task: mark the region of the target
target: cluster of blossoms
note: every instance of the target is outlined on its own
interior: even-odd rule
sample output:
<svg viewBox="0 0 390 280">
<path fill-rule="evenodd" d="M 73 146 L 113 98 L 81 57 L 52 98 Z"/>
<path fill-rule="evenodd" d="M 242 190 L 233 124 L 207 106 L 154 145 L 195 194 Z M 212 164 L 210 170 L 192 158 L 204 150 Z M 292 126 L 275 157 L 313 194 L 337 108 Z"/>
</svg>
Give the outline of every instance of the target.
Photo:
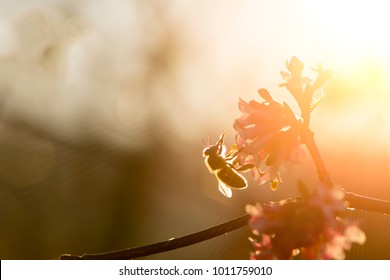
<svg viewBox="0 0 390 280">
<path fill-rule="evenodd" d="M 304 154 L 302 147 L 301 132 L 308 128 L 311 112 L 319 103 L 323 96 L 323 94 L 313 102 L 314 93 L 331 77 L 331 71 L 324 71 L 320 64 L 316 70 L 319 73 L 316 80 L 312 84 L 309 78 L 302 76 L 304 64 L 294 56 L 291 60 L 286 62 L 286 67 L 289 72 L 281 72 L 282 77 L 287 81 L 279 86 L 285 86 L 294 98 L 299 106 L 301 117 L 297 117 L 287 103 L 281 103 L 275 100 L 266 89 L 260 89 L 258 92 L 264 101 L 260 103 L 253 100 L 249 102 L 239 99 L 239 110 L 243 113 L 240 117 L 234 121 L 233 127 L 237 132 L 237 136 L 236 140 L 240 153 L 238 157 L 238 161 L 240 165 L 251 164 L 255 166 L 252 170 L 253 177 L 259 184 L 263 184 L 269 181 L 272 189 L 275 189 L 281 181 L 279 170 L 281 166 L 293 164 L 299 162 L 302 158 Z"/>
<path fill-rule="evenodd" d="M 282 104 L 274 100 L 266 89 L 262 89 L 258 91 L 260 95 L 265 101 L 261 103 L 253 100 L 249 102 L 239 99 L 239 109 L 243 113 L 240 118 L 236 119 L 233 126 L 237 133 L 236 141 L 240 151 L 238 159 L 240 165 L 252 164 L 256 167 L 252 169 L 253 178 L 260 184 L 263 184 L 269 180 L 271 186 L 274 190 L 281 180 L 279 173 L 279 167 L 284 164 L 289 163 L 298 163 L 304 153 L 299 138 L 299 129 L 302 121 L 297 118 L 286 102 Z M 265 170 L 261 170 L 264 163 L 269 168 Z"/>
<path fill-rule="evenodd" d="M 357 226 L 350 221 L 340 218 L 340 214 L 346 209 L 343 201 L 344 193 L 343 191 L 320 184 L 313 195 L 303 200 L 292 199 L 275 203 L 264 205 L 247 205 L 246 212 L 251 215 L 249 225 L 252 230 L 253 234 L 257 236 L 259 240 L 249 238 L 256 250 L 251 255 L 251 259 L 345 259 L 345 251 L 351 248 L 352 243 L 364 244 L 366 238 L 364 232 Z"/>
<path fill-rule="evenodd" d="M 345 259 L 345 251 L 350 249 L 353 243 L 363 244 L 366 238 L 364 233 L 357 225 L 339 216 L 346 208 L 344 198 L 344 192 L 334 186 L 331 182 L 319 156 L 318 151 L 308 139 L 312 133 L 309 128 L 311 112 L 317 107 L 324 95 L 314 98 L 315 93 L 331 76 L 331 72 L 324 70 L 320 64 L 316 70 L 318 75 L 315 81 L 303 76 L 304 64 L 294 56 L 290 61 L 285 62 L 288 72 L 281 71 L 281 75 L 286 81 L 280 87 L 285 87 L 294 98 L 300 110 L 299 117 L 295 114 L 287 103 L 281 103 L 275 100 L 265 88 L 258 91 L 264 102 L 239 100 L 239 109 L 242 113 L 240 117 L 234 121 L 233 127 L 237 132 L 236 142 L 239 153 L 237 159 L 240 165 L 251 165 L 253 178 L 261 185 L 269 180 L 271 188 L 275 189 L 281 181 L 279 170 L 281 166 L 298 163 L 304 153 L 301 145 L 305 144 L 316 162 L 321 181 L 314 194 L 309 195 L 305 185 L 299 183 L 302 199 L 290 199 L 279 202 L 262 205 L 248 205 L 246 211 L 251 216 L 249 225 L 257 239 L 250 238 L 255 250 L 251 255 L 251 259 Z"/>
</svg>

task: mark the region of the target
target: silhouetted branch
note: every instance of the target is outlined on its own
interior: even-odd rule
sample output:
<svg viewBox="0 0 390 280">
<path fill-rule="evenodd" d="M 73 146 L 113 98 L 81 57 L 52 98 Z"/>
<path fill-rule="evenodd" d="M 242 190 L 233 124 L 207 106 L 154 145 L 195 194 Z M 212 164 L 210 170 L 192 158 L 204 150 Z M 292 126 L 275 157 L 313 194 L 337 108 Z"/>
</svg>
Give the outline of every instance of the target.
<svg viewBox="0 0 390 280">
<path fill-rule="evenodd" d="M 308 128 L 303 131 L 301 131 L 301 135 L 303 143 L 305 144 L 312 157 L 317 169 L 318 175 L 321 182 L 330 187 L 334 185 L 331 179 L 330 174 L 327 169 L 324 163 L 320 153 L 314 139 L 314 133 Z"/>
<path fill-rule="evenodd" d="M 348 207 L 353 209 L 362 210 L 384 214 L 390 214 L 390 201 L 382 200 L 369 197 L 356 194 L 355 194 L 351 192 L 345 192 L 345 199 L 348 203 Z"/>
<path fill-rule="evenodd" d="M 202 231 L 181 237 L 177 238 L 173 238 L 168 240 L 134 248 L 126 249 L 104 253 L 92 254 L 84 254 L 80 256 L 76 255 L 68 254 L 61 255 L 59 259 L 66 260 L 122 260 L 139 258 L 176 249 L 199 243 L 232 231 L 246 225 L 249 219 L 249 214 L 244 215 L 229 221 Z"/>
</svg>

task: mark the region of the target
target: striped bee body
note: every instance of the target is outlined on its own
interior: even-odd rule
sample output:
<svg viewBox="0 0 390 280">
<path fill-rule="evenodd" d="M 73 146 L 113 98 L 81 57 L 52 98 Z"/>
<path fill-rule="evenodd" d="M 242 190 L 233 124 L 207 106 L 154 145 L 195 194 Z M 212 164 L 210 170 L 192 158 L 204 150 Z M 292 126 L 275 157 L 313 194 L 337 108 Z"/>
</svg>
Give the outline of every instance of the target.
<svg viewBox="0 0 390 280">
<path fill-rule="evenodd" d="M 219 187 L 220 192 L 226 196 L 230 198 L 232 194 L 231 188 L 236 189 L 244 189 L 248 187 L 247 181 L 243 175 L 239 174 L 237 170 L 245 170 L 254 167 L 250 164 L 239 168 L 236 168 L 234 164 L 238 155 L 238 151 L 234 153 L 230 153 L 226 156 L 226 148 L 223 144 L 226 132 L 223 132 L 220 137 L 219 141 L 214 145 L 210 145 L 203 150 L 203 155 L 205 158 L 205 163 L 211 173 L 215 175 L 218 181 Z"/>
</svg>

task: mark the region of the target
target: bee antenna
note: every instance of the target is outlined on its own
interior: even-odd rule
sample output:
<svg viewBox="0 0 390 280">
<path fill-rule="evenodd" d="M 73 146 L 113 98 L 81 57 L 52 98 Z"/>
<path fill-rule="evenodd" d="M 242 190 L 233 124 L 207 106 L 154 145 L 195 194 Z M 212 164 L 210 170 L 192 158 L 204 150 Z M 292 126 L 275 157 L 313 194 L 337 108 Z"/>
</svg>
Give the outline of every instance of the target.
<svg viewBox="0 0 390 280">
<path fill-rule="evenodd" d="M 210 136 L 208 136 L 207 145 L 206 144 L 204 139 L 202 136 L 202 142 L 204 147 L 207 148 L 205 147 L 210 147 Z"/>
</svg>

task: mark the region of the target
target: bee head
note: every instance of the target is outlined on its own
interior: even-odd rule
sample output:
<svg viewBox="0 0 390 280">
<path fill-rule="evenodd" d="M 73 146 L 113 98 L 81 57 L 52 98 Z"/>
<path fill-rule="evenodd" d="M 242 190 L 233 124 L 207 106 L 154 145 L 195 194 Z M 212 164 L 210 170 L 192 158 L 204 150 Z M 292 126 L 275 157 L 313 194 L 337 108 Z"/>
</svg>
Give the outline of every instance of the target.
<svg viewBox="0 0 390 280">
<path fill-rule="evenodd" d="M 224 139 L 226 132 L 225 130 L 221 135 L 218 141 L 215 145 L 210 146 L 209 142 L 208 145 L 203 151 L 203 156 L 218 155 L 219 155 L 225 152 L 225 148 L 223 145 Z M 203 143 L 204 145 L 204 142 L 202 138 Z"/>
<path fill-rule="evenodd" d="M 206 147 L 203 151 L 203 156 L 206 156 L 215 155 L 219 153 L 219 149 L 218 145 L 212 145 L 214 146 Z"/>
</svg>

